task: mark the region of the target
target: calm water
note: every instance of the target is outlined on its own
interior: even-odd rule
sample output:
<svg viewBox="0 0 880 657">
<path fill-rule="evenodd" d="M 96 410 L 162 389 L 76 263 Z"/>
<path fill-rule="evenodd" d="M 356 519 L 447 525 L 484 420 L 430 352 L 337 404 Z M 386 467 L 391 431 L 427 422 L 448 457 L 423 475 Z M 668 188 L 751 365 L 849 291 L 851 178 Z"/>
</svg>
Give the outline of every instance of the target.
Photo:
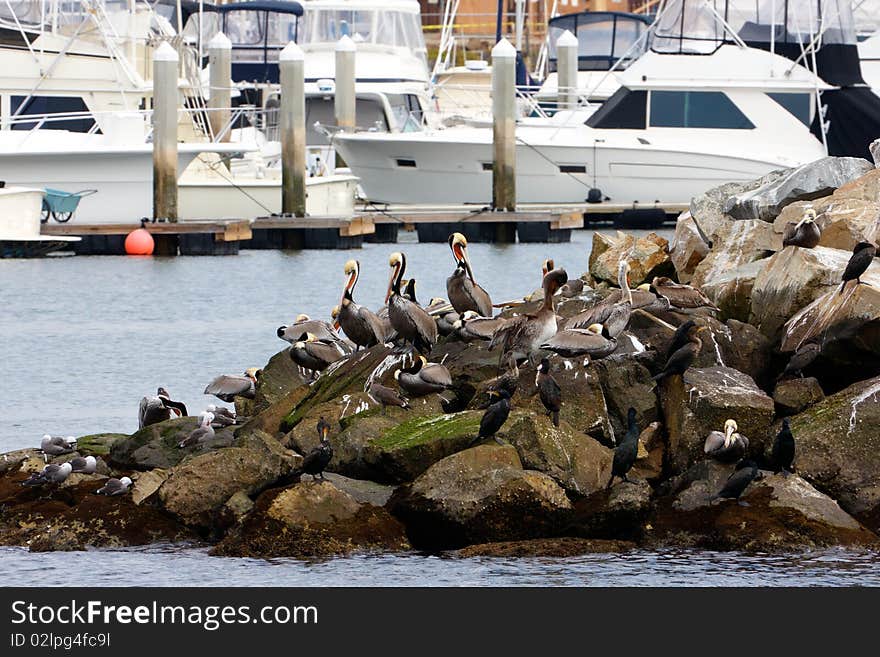
<svg viewBox="0 0 880 657">
<path fill-rule="evenodd" d="M 163 384 L 195 414 L 216 401 L 201 392 L 213 376 L 262 365 L 285 344 L 275 336 L 275 329 L 302 312 L 325 319 L 340 297 L 344 261 L 357 257 L 363 270 L 355 299 L 374 308 L 382 304 L 389 271 L 387 257 L 398 248 L 404 251 L 421 300 L 445 295 L 445 280 L 453 265 L 446 245 L 406 242 L 415 236 L 402 234 L 401 245 L 369 245 L 354 251 L 272 252 L 246 251 L 228 258 L 174 258 L 74 257 L 22 261 L 0 260 L 0 357 L 6 377 L 5 401 L 0 420 L 0 451 L 38 445 L 41 434 L 80 435 L 102 431 L 133 432 L 139 399 Z M 782 557 L 736 555 L 707 552 L 635 552 L 624 555 L 594 555 L 568 559 L 453 559 L 412 554 L 350 557 L 315 563 L 210 558 L 204 549 L 185 546 L 154 546 L 149 548 L 32 555 L 22 548 L 0 548 L 0 583 L 14 572 L 16 581 L 84 585 L 235 585 L 544 585 L 799 585 L 880 584 L 877 555 L 834 551 Z M 518 297 L 539 286 L 541 261 L 550 255 L 573 276 L 586 271 L 592 232 L 576 232 L 571 244 L 558 245 L 471 245 L 470 250 L 477 278 L 497 300 Z"/>
</svg>

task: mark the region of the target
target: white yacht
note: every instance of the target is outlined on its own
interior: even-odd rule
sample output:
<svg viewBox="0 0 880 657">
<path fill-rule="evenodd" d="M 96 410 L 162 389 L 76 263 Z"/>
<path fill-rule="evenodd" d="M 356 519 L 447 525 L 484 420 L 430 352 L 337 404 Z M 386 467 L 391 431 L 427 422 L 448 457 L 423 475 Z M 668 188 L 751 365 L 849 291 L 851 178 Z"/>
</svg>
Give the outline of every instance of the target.
<svg viewBox="0 0 880 657">
<path fill-rule="evenodd" d="M 604 202 L 624 207 L 686 204 L 695 195 L 723 182 L 751 180 L 775 169 L 800 165 L 828 154 L 867 154 L 868 139 L 859 134 L 856 147 L 842 135 L 848 126 L 870 124 L 871 116 L 848 113 L 848 94 L 860 91 L 835 89 L 802 64 L 814 64 L 819 55 L 800 58 L 800 63 L 775 52 L 772 36 L 769 49 L 745 45 L 781 31 L 771 16 L 767 24 L 755 4 L 741 0 L 667 0 L 652 28 L 651 49 L 616 77 L 622 87 L 585 121 L 582 112 L 560 112 L 550 119 L 519 121 L 516 134 L 516 195 L 519 204 Z M 394 135 L 359 132 L 336 135 L 334 144 L 360 180 L 367 197 L 375 202 L 436 204 L 492 202 L 492 129 L 465 127 Z M 851 28 L 846 33 L 848 5 L 835 14 L 810 22 L 806 7 L 794 5 L 800 0 L 778 0 L 785 34 L 797 35 L 800 51 L 823 35 L 827 43 L 855 43 Z M 833 111 L 819 121 L 819 106 L 834 102 Z M 832 60 L 837 54 L 850 55 L 844 48 L 830 52 Z M 780 35 L 781 45 L 794 48 L 794 38 L 786 42 Z M 784 23 L 786 14 L 796 22 Z"/>
<path fill-rule="evenodd" d="M 875 94 L 880 95 L 880 0 L 853 0 L 853 11 L 858 42 L 858 49 L 863 77 L 868 86 L 873 89 Z"/>
</svg>

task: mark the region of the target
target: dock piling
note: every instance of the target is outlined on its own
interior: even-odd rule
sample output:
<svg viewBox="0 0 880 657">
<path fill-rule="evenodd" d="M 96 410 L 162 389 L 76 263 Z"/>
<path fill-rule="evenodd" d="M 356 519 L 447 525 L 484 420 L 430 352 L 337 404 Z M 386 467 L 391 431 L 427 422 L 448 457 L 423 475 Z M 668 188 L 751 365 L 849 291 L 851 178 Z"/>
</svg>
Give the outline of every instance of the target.
<svg viewBox="0 0 880 657">
<path fill-rule="evenodd" d="M 212 135 L 216 138 L 229 123 L 231 106 L 231 61 L 232 45 L 230 40 L 220 31 L 211 40 L 208 45 L 208 52 L 210 67 L 210 95 L 208 104 L 209 112 L 209 119 Z M 227 143 L 230 139 L 230 135 L 228 130 L 219 140 Z"/>
<path fill-rule="evenodd" d="M 304 217 L 306 213 L 306 135 L 304 81 L 304 53 L 298 45 L 291 41 L 281 52 L 279 58 L 281 93 L 280 115 L 279 119 L 281 136 L 282 168 L 282 213 L 299 217 Z"/>
<path fill-rule="evenodd" d="M 515 141 L 516 115 L 516 50 L 507 39 L 501 39 L 492 49 L 493 156 L 493 207 L 498 210 L 516 211 L 515 177 L 515 165 L 516 145 Z"/>
<path fill-rule="evenodd" d="M 353 130 L 356 124 L 355 60 L 356 54 L 356 43 L 346 34 L 337 43 L 335 49 L 335 86 L 334 109 L 337 126 L 344 130 Z"/>
<path fill-rule="evenodd" d="M 557 106 L 558 110 L 575 109 L 578 103 L 577 86 L 578 62 L 578 40 L 570 31 L 565 30 L 556 42 L 557 54 Z"/>
<path fill-rule="evenodd" d="M 163 42 L 154 52 L 153 63 L 153 219 L 177 222 L 177 202 L 178 198 L 177 179 L 178 76 L 179 57 L 174 48 L 167 42 Z"/>
</svg>

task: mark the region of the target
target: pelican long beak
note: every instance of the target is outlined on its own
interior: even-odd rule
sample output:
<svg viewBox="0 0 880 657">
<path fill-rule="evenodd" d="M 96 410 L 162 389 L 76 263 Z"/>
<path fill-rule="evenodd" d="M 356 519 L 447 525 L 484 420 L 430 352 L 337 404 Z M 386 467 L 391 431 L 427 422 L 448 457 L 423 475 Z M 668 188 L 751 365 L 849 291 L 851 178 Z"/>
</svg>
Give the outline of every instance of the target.
<svg viewBox="0 0 880 657">
<path fill-rule="evenodd" d="M 391 267 L 391 274 L 389 280 L 385 299 L 385 303 L 387 304 L 393 291 L 395 279 L 400 266 L 396 263 Z"/>
<path fill-rule="evenodd" d="M 729 424 L 725 428 L 725 437 L 724 446 L 725 448 L 729 447 L 732 439 L 732 435 L 734 431 L 734 427 Z"/>
</svg>

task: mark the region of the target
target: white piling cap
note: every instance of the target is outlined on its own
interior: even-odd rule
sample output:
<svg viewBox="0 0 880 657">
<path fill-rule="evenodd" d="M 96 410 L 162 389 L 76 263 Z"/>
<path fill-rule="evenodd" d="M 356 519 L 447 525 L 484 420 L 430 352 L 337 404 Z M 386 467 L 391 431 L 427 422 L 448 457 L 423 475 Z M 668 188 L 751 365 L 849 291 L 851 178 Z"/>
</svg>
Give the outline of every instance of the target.
<svg viewBox="0 0 880 657">
<path fill-rule="evenodd" d="M 491 54 L 492 58 L 515 58 L 517 53 L 515 48 L 506 38 L 502 38 L 492 49 Z"/>
<path fill-rule="evenodd" d="M 337 52 L 342 51 L 356 51 L 356 44 L 348 35 L 344 35 L 336 44 L 335 49 Z"/>
<path fill-rule="evenodd" d="M 556 42 L 557 48 L 562 47 L 578 47 L 578 40 L 576 36 L 569 30 L 565 30 L 559 37 Z"/>
<path fill-rule="evenodd" d="M 229 38 L 222 32 L 218 32 L 208 43 L 208 49 L 215 49 L 232 50 L 232 44 Z"/>
<path fill-rule="evenodd" d="M 165 40 L 155 51 L 153 55 L 154 61 L 179 61 L 179 57 L 177 51 Z"/>
<path fill-rule="evenodd" d="M 301 47 L 291 40 L 282 50 L 279 56 L 279 62 L 296 61 L 304 61 L 304 53 Z"/>
</svg>

